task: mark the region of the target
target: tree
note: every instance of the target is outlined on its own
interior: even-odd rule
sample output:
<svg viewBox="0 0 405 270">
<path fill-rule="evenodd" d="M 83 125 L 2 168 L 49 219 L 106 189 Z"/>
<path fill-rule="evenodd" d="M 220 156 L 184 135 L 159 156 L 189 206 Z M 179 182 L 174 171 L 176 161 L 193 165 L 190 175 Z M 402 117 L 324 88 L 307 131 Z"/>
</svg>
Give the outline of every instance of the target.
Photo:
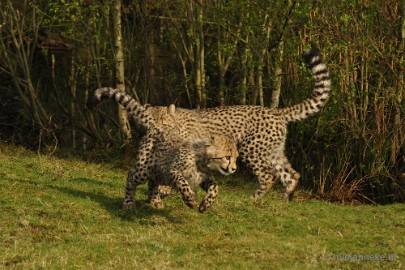
<svg viewBox="0 0 405 270">
<path fill-rule="evenodd" d="M 116 84 L 117 88 L 124 92 L 125 92 L 125 81 L 124 64 L 123 43 L 122 39 L 121 18 L 121 0 L 114 0 L 114 9 L 113 13 L 114 21 L 115 45 L 115 53 L 116 75 Z M 118 114 L 120 127 L 124 137 L 124 142 L 126 143 L 130 142 L 131 138 L 132 138 L 131 133 L 130 124 L 129 126 L 128 116 L 127 112 L 123 106 L 119 105 Z"/>
<path fill-rule="evenodd" d="M 1 34 L 0 43 L 0 71 L 5 73 L 11 76 L 15 88 L 18 92 L 19 96 L 23 102 L 26 112 L 31 118 L 34 123 L 44 130 L 51 124 L 51 120 L 46 109 L 39 98 L 39 90 L 34 85 L 32 74 L 34 54 L 37 47 L 39 29 L 43 19 L 43 15 L 37 8 L 29 9 L 27 2 L 16 5 L 9 0 L 4 3 L 0 1 L 0 18 L 2 23 L 0 27 Z"/>
</svg>

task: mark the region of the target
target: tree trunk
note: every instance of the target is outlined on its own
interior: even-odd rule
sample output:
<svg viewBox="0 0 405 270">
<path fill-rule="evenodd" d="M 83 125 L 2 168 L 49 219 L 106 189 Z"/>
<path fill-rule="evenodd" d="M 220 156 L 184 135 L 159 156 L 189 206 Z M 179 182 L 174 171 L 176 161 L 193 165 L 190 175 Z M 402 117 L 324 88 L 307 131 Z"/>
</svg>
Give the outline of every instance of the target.
<svg viewBox="0 0 405 270">
<path fill-rule="evenodd" d="M 401 111 L 403 111 L 403 99 L 405 95 L 404 86 L 404 70 L 402 67 L 399 71 L 399 79 L 397 85 L 396 102 L 394 102 L 395 110 L 394 123 L 394 127 L 395 133 L 393 139 L 390 160 L 394 165 L 398 155 L 405 140 L 403 120 L 401 118 Z M 401 35 L 402 39 L 400 47 L 401 51 L 403 52 L 405 48 L 405 10 L 403 10 L 402 23 Z M 405 58 L 402 52 L 400 63 L 404 63 Z M 402 177 L 404 177 L 405 175 L 402 171 Z"/>
<path fill-rule="evenodd" d="M 282 72 L 282 65 L 283 59 L 284 43 L 282 39 L 279 44 L 279 51 L 278 58 L 275 63 L 274 78 L 274 88 L 272 93 L 271 102 L 270 108 L 274 108 L 278 107 L 279 103 L 279 99 L 281 91 L 282 77 L 281 78 Z"/>
<path fill-rule="evenodd" d="M 246 105 L 247 88 L 248 76 L 248 59 L 249 49 L 248 45 L 249 41 L 249 33 L 248 35 L 247 33 L 245 41 L 246 39 L 245 47 L 243 51 L 241 62 L 242 66 L 242 70 L 241 89 L 241 95 L 240 102 L 242 105 Z"/>
<path fill-rule="evenodd" d="M 261 64 L 259 64 L 257 78 L 257 88 L 259 100 L 259 104 L 260 106 L 264 106 L 263 89 L 263 65 Z"/>
<path fill-rule="evenodd" d="M 203 12 L 202 8 L 201 3 L 196 4 L 197 10 L 197 35 L 198 41 L 196 45 L 196 49 L 195 51 L 196 55 L 195 64 L 195 77 L 198 100 L 197 103 L 199 107 L 204 108 L 206 107 L 205 79 L 205 63 L 204 58 L 205 60 L 204 44 L 203 21 Z"/>
<path fill-rule="evenodd" d="M 122 42 L 121 19 L 121 0 L 114 0 L 114 22 L 115 44 L 115 53 L 116 75 L 116 87 L 125 93 L 125 82 L 124 65 L 123 46 Z M 119 122 L 121 130 L 123 135 L 123 139 L 125 143 L 129 143 L 131 140 L 131 132 L 127 112 L 123 106 L 119 105 L 118 112 Z"/>
<path fill-rule="evenodd" d="M 225 82 L 225 74 L 226 72 L 224 67 L 222 63 L 221 62 L 221 58 L 222 56 L 220 51 L 218 51 L 219 69 L 219 89 L 218 94 L 219 104 L 220 106 L 224 106 L 225 104 L 225 93 L 226 89 Z"/>
<path fill-rule="evenodd" d="M 263 83 L 263 69 L 265 65 L 265 58 L 268 53 L 267 50 L 267 45 L 270 38 L 271 29 L 272 25 L 272 22 L 268 14 L 267 16 L 266 14 L 265 19 L 263 26 L 263 33 L 267 42 L 266 42 L 261 51 L 261 54 L 258 56 L 260 57 L 258 65 L 258 71 L 257 80 L 258 90 L 259 100 L 260 106 L 264 106 L 264 102 Z"/>
<path fill-rule="evenodd" d="M 250 89 L 252 89 L 253 94 L 251 102 L 251 105 L 256 105 L 257 103 L 257 98 L 258 94 L 257 87 L 255 82 L 254 71 L 254 66 L 247 66 L 249 67 L 248 72 L 248 85 Z"/>
<path fill-rule="evenodd" d="M 248 58 L 249 52 L 250 54 L 248 43 L 249 45 L 249 33 L 247 30 L 244 45 L 246 47 L 244 47 L 241 59 L 242 68 L 241 89 L 241 93 L 240 102 L 243 106 L 247 104 L 247 92 L 248 86 L 247 88 L 248 82 Z M 250 18 L 250 14 L 248 11 L 246 14 L 246 18 Z"/>
<path fill-rule="evenodd" d="M 184 80 L 184 87 L 186 92 L 187 98 L 188 103 L 190 108 L 194 107 L 193 106 L 193 104 L 190 92 L 189 85 L 189 76 L 188 74 L 186 61 L 180 56 L 180 61 L 182 65 L 182 68 Z"/>
<path fill-rule="evenodd" d="M 72 148 L 75 149 L 77 148 L 76 140 L 77 136 L 76 125 L 76 97 L 76 90 L 77 82 L 76 78 L 75 61 L 74 55 L 72 53 L 71 66 L 71 73 L 69 82 L 70 84 L 70 88 L 72 96 L 71 105 L 71 112 L 72 132 Z"/>
</svg>

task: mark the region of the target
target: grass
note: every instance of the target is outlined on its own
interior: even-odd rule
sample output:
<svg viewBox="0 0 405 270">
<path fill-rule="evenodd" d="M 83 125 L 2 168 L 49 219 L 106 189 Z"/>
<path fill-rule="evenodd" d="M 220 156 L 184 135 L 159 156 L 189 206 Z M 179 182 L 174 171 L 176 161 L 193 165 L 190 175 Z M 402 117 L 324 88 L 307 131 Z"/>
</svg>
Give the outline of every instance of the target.
<svg viewBox="0 0 405 270">
<path fill-rule="evenodd" d="M 362 205 L 358 206 L 338 205 L 319 200 L 307 199 L 304 192 L 299 193 L 296 201 L 289 203 L 281 201 L 281 190 L 273 190 L 262 200 L 255 202 L 249 198 L 257 184 L 232 178 L 219 180 L 220 194 L 214 207 L 203 214 L 185 206 L 178 195 L 165 198 L 165 209 L 154 209 L 143 203 L 146 187 L 138 191 L 138 205 L 135 211 L 125 211 L 121 209 L 126 171 L 110 163 L 91 163 L 72 158 L 61 159 L 38 155 L 22 148 L 0 144 L 0 268 L 9 269 L 338 269 L 400 269 L 404 267 L 405 247 L 404 204 L 380 206 Z M 373 255 L 395 256 L 395 260 L 370 257 L 355 260 L 356 255 Z"/>
</svg>

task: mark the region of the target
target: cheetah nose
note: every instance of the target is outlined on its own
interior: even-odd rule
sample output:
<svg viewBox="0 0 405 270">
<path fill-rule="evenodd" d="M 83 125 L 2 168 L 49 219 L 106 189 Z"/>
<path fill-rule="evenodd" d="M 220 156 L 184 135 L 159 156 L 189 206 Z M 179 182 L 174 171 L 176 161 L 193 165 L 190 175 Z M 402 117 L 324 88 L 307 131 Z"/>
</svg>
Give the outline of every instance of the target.
<svg viewBox="0 0 405 270">
<path fill-rule="evenodd" d="M 235 167 L 230 167 L 229 170 L 230 173 L 234 173 L 235 172 L 237 168 Z"/>
</svg>

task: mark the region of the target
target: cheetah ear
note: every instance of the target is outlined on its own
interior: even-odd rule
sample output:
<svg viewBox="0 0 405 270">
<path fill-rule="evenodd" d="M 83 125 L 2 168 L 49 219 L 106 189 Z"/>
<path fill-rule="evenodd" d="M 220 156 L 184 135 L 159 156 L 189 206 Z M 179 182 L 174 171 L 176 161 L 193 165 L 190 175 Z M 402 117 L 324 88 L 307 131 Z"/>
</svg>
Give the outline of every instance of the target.
<svg viewBox="0 0 405 270">
<path fill-rule="evenodd" d="M 167 113 L 172 116 L 175 116 L 175 106 L 174 104 L 170 104 L 167 109 Z"/>
<path fill-rule="evenodd" d="M 207 147 L 211 145 L 211 143 L 209 139 L 207 138 L 203 138 L 199 137 L 201 138 L 197 138 L 192 141 L 193 148 L 194 147 L 199 148 L 203 147 Z"/>
</svg>

